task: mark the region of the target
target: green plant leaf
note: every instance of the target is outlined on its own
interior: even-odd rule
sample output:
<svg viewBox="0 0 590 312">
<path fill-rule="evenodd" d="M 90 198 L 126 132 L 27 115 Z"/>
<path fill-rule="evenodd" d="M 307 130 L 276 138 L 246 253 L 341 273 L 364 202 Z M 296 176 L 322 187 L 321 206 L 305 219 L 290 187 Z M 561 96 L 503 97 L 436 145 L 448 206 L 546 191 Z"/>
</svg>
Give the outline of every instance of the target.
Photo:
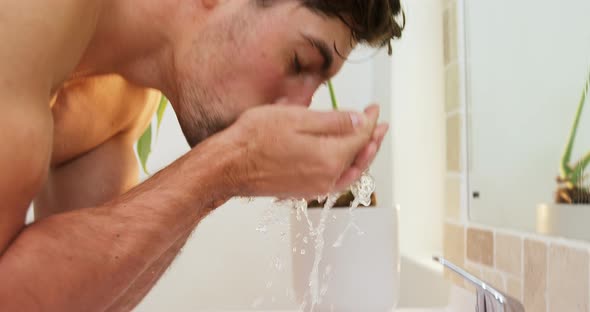
<svg viewBox="0 0 590 312">
<path fill-rule="evenodd" d="M 147 163 L 149 156 L 151 152 L 152 136 L 152 125 L 150 124 L 137 143 L 137 151 L 140 162 L 143 170 L 146 175 L 150 175 L 147 169 Z"/>
<path fill-rule="evenodd" d="M 572 185 L 576 185 L 580 183 L 583 179 L 587 168 L 590 164 L 590 152 L 584 156 L 581 161 L 577 163 L 573 169 L 571 174 L 569 178 L 568 177 L 568 182 L 572 184 Z"/>
<path fill-rule="evenodd" d="M 168 99 L 163 95 L 162 95 L 157 111 L 157 136 L 159 136 L 159 132 L 162 120 L 166 109 L 168 105 Z"/>
<path fill-rule="evenodd" d="M 330 80 L 328 80 L 328 86 L 330 94 L 332 104 L 332 108 L 335 110 L 339 110 L 339 106 L 336 97 L 335 92 L 332 81 Z"/>
<path fill-rule="evenodd" d="M 577 111 L 575 116 L 573 125 L 569 136 L 567 145 L 561 160 L 561 174 L 562 178 L 571 182 L 570 176 L 576 172 L 570 165 L 571 157 L 574 144 L 582 113 L 590 87 L 590 69 L 588 75 L 588 76 Z"/>
</svg>

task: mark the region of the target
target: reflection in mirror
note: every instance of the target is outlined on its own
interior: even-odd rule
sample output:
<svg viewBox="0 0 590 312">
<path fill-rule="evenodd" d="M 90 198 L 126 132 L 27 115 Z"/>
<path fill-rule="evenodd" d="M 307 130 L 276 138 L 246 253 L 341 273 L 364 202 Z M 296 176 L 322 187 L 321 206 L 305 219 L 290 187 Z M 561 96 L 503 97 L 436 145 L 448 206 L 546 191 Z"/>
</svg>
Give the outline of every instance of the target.
<svg viewBox="0 0 590 312">
<path fill-rule="evenodd" d="M 465 8 L 468 127 L 468 142 L 469 214 L 474 222 L 494 226 L 590 240 L 590 105 L 586 96 L 590 77 L 590 0 L 569 0 L 558 3 L 546 0 L 528 0 L 516 1 L 500 0 L 496 1 L 466 1 Z"/>
</svg>

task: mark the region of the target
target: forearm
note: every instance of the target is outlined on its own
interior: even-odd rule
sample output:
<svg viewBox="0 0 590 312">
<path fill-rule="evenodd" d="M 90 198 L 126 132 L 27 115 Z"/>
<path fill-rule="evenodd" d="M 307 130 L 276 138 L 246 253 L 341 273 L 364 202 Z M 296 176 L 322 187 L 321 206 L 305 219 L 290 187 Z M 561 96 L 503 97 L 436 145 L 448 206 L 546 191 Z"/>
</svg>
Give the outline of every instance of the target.
<svg viewBox="0 0 590 312">
<path fill-rule="evenodd" d="M 190 236 L 194 229 L 192 229 L 183 235 L 163 254 L 140 275 L 133 283 L 114 303 L 106 312 L 130 311 L 138 305 L 147 295 L 167 270 L 186 244 Z M 221 206 L 225 201 L 223 200 L 213 204 L 215 206 Z"/>
<path fill-rule="evenodd" d="M 32 225 L 23 231 L 0 258 L 0 274 L 3 278 L 0 287 L 0 310 L 22 309 L 26 307 L 34 308 L 33 302 L 47 311 L 89 311 L 106 309 L 149 267 L 153 264 L 184 235 L 192 230 L 199 220 L 208 214 L 215 200 L 226 195 L 219 193 L 224 181 L 220 177 L 224 171 L 225 158 L 232 157 L 227 151 L 220 157 L 222 149 L 214 143 L 206 143 L 202 146 L 143 184 L 121 197 L 101 207 L 85 209 L 50 217 Z"/>
<path fill-rule="evenodd" d="M 122 296 L 117 299 L 112 306 L 107 309 L 107 312 L 123 312 L 130 311 L 140 303 L 151 290 L 166 271 L 174 260 L 179 254 L 181 250 L 186 243 L 192 232 L 190 232 L 183 236 L 162 255 L 135 280 L 131 286 L 124 292 Z"/>
</svg>

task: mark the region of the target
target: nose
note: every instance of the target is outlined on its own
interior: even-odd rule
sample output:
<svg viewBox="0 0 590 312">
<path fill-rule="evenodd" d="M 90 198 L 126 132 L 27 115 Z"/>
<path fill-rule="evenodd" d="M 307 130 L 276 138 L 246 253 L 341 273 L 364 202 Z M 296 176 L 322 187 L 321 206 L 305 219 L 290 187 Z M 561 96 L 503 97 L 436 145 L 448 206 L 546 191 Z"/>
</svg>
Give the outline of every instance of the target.
<svg viewBox="0 0 590 312">
<path fill-rule="evenodd" d="M 313 93 L 311 96 L 303 97 L 302 98 L 302 99 L 297 102 L 300 103 L 302 103 L 300 104 L 307 106 L 305 107 L 310 107 L 312 103 L 313 99 Z"/>
<path fill-rule="evenodd" d="M 309 107 L 312 103 L 313 97 L 320 85 L 319 81 L 312 80 L 310 79 L 296 88 L 292 89 L 289 96 L 288 95 L 289 100 L 296 104 L 303 105 Z"/>
</svg>

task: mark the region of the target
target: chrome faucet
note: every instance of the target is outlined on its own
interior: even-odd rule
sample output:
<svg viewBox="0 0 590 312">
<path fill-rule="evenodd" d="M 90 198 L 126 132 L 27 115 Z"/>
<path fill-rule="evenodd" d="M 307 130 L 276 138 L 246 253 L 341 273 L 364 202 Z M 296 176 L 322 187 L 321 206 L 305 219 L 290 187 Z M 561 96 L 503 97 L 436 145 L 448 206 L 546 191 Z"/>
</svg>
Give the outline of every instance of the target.
<svg viewBox="0 0 590 312">
<path fill-rule="evenodd" d="M 477 299 L 476 312 L 525 312 L 523 304 L 517 300 L 499 291 L 456 265 L 441 257 L 433 257 L 433 259 L 460 276 L 475 286 L 477 290 Z"/>
</svg>

